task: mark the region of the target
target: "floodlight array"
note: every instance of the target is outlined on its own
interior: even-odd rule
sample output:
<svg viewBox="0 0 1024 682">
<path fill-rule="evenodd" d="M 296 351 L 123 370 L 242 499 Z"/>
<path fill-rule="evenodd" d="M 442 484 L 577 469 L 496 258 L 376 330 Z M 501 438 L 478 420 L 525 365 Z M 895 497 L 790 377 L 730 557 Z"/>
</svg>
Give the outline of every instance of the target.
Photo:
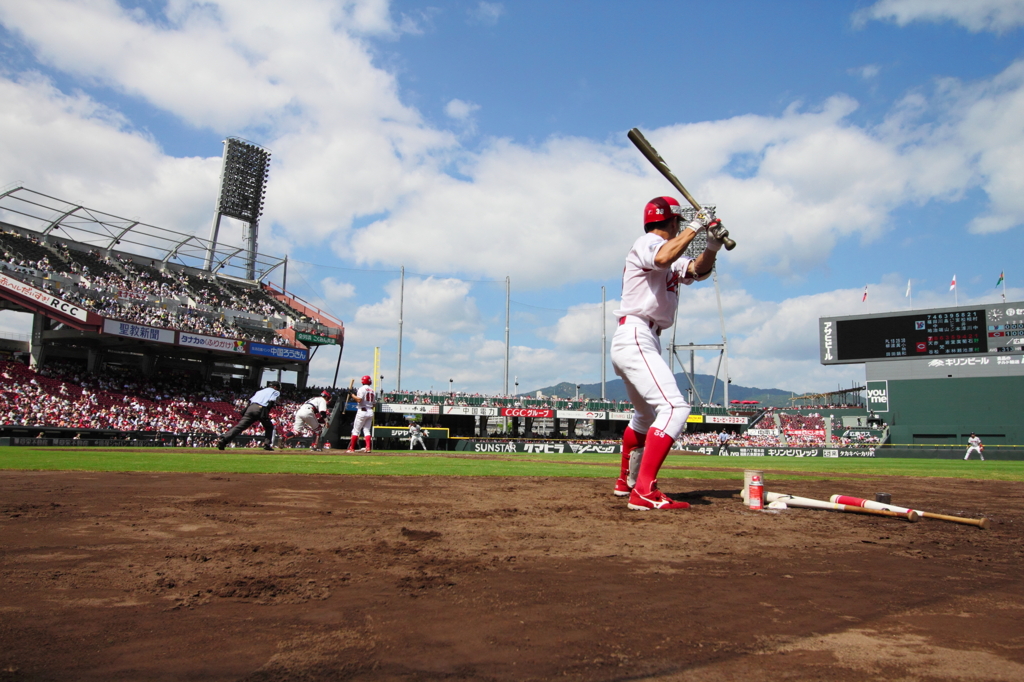
<svg viewBox="0 0 1024 682">
<path fill-rule="evenodd" d="M 263 210 L 271 153 L 263 148 L 236 138 L 228 138 L 225 142 L 226 146 L 224 154 L 219 209 L 220 214 L 253 224 L 258 222 Z"/>
</svg>

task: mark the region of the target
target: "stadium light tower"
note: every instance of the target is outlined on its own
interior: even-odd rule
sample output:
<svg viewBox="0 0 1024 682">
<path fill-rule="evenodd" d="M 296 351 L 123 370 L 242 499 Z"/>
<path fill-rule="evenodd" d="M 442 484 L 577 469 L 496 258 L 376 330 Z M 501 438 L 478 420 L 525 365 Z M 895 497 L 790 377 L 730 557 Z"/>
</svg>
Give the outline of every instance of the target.
<svg viewBox="0 0 1024 682">
<path fill-rule="evenodd" d="M 205 266 L 208 271 L 213 270 L 221 220 L 224 215 L 247 223 L 247 228 L 244 234 L 245 266 L 246 277 L 251 280 L 257 279 L 255 270 L 259 219 L 262 214 L 271 153 L 266 149 L 236 137 L 229 137 L 224 142 L 220 190 L 213 223 L 211 227 L 210 243 Z"/>
</svg>

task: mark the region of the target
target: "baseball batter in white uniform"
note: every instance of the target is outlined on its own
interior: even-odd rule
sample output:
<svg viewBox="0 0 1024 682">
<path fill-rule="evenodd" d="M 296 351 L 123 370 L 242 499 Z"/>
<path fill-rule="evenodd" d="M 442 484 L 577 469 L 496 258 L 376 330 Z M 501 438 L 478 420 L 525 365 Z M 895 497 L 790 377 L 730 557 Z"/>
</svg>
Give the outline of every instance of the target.
<svg viewBox="0 0 1024 682">
<path fill-rule="evenodd" d="M 414 449 L 414 445 L 418 444 L 425 450 L 427 450 L 427 446 L 425 445 L 424 434 L 422 427 L 418 423 L 412 422 L 409 427 L 410 441 L 410 450 Z"/>
<path fill-rule="evenodd" d="M 972 432 L 968 440 L 968 448 L 964 457 L 964 460 L 968 460 L 972 452 L 976 452 L 982 461 L 985 459 L 982 452 L 983 450 L 982 440 Z"/>
<path fill-rule="evenodd" d="M 620 321 L 612 340 L 611 355 L 614 371 L 621 377 L 636 412 L 624 433 L 620 474 L 614 489 L 615 496 L 629 496 L 628 507 L 635 510 L 689 508 L 689 504 L 672 500 L 656 487 L 657 474 L 675 440 L 685 427 L 690 407 L 680 392 L 674 377 L 662 356 L 660 334 L 672 325 L 678 300 L 678 286 L 705 279 L 710 275 L 722 242 L 716 238 L 721 222 L 704 212 L 685 227 L 681 227 L 682 208 L 673 197 L 654 198 L 646 205 L 644 216 L 645 235 L 636 240 L 626 259 L 622 283 L 621 307 L 613 313 Z M 710 226 L 707 249 L 694 260 L 682 255 L 695 236 Z M 635 485 L 629 479 L 630 455 L 642 449 Z"/>
<path fill-rule="evenodd" d="M 314 437 L 310 449 L 314 451 L 323 451 L 321 439 L 322 432 L 332 396 L 326 389 L 318 396 L 311 398 L 298 407 L 294 415 L 293 429 L 296 434 L 300 434 L 305 430 L 310 431 Z"/>
<path fill-rule="evenodd" d="M 375 400 L 375 393 L 372 387 L 372 380 L 370 376 L 363 376 L 361 382 L 362 384 L 356 393 L 357 407 L 349 448 L 347 452 L 355 452 L 359 433 L 363 434 L 365 441 L 365 451 L 370 453 L 372 435 L 373 415 Z"/>
</svg>

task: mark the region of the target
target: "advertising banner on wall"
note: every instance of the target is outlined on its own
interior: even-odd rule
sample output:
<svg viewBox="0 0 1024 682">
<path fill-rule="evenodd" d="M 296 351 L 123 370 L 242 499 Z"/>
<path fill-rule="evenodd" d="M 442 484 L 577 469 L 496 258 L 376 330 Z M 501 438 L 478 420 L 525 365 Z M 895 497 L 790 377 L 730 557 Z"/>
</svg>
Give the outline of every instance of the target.
<svg viewBox="0 0 1024 682">
<path fill-rule="evenodd" d="M 609 411 L 607 414 L 607 419 L 611 420 L 620 421 L 629 421 L 633 418 L 634 412 L 621 412 Z"/>
<path fill-rule="evenodd" d="M 889 412 L 888 380 L 866 381 L 866 392 L 867 406 L 869 411 L 880 412 Z"/>
<path fill-rule="evenodd" d="M 294 348 L 285 346 L 278 346 L 253 342 L 249 342 L 249 353 L 253 355 L 304 362 L 308 362 L 308 351 L 303 349 Z"/>
<path fill-rule="evenodd" d="M 542 418 L 552 418 L 555 414 L 554 410 L 550 409 L 526 408 L 500 408 L 500 416 L 517 417 Z"/>
<path fill-rule="evenodd" d="M 245 351 L 245 341 L 220 337 L 212 337 L 184 332 L 180 332 L 178 341 L 179 345 L 204 349 L 243 354 Z"/>
<path fill-rule="evenodd" d="M 499 410 L 495 407 L 469 406 L 442 406 L 441 414 L 448 415 L 481 416 L 499 416 Z"/>
<path fill-rule="evenodd" d="M 596 443 L 592 444 L 565 442 L 497 442 L 469 440 L 460 440 L 455 450 L 482 453 L 524 453 L 557 454 L 584 454 L 588 453 L 603 454 L 613 454 L 621 452 L 621 443 Z"/>
<path fill-rule="evenodd" d="M 176 333 L 172 330 L 162 329 L 109 319 L 103 319 L 103 333 L 138 339 L 151 342 L 174 344 Z"/>
<path fill-rule="evenodd" d="M 16 279 L 0 274 L 0 287 L 8 291 L 29 299 L 56 312 L 63 314 L 83 322 L 88 321 L 88 314 L 86 310 L 78 306 L 63 300 L 47 292 L 35 288 Z"/>
<path fill-rule="evenodd" d="M 557 417 L 561 419 L 606 419 L 606 413 L 602 411 L 563 410 L 556 410 Z"/>
<path fill-rule="evenodd" d="M 705 423 L 716 424 L 732 424 L 745 425 L 749 422 L 748 417 L 728 415 L 705 415 Z"/>
<path fill-rule="evenodd" d="M 405 414 L 439 414 L 441 406 L 437 405 L 413 404 L 389 403 L 381 403 L 380 408 L 381 412 Z"/>
</svg>

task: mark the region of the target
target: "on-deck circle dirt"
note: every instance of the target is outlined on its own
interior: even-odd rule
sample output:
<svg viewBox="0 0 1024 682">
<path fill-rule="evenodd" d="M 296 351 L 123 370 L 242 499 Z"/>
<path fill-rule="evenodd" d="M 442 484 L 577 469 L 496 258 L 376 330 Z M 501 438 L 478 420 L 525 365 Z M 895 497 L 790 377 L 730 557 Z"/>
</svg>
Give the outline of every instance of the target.
<svg viewBox="0 0 1024 682">
<path fill-rule="evenodd" d="M 683 493 L 694 508 L 679 512 L 628 512 L 608 479 L 483 478 L 46 472 L 0 472 L 0 680 L 453 680 L 501 680 L 770 679 L 1024 680 L 1024 601 L 1021 536 L 1023 502 L 1017 483 L 816 475 L 794 481 L 775 481 L 767 468 L 768 490 L 824 499 L 835 492 L 869 497 L 877 490 L 891 491 L 893 503 L 941 513 L 991 517 L 990 531 L 927 519 L 915 524 L 897 519 L 798 509 L 773 514 L 749 511 L 739 499 L 741 480 L 664 479 L 666 493 Z"/>
</svg>

